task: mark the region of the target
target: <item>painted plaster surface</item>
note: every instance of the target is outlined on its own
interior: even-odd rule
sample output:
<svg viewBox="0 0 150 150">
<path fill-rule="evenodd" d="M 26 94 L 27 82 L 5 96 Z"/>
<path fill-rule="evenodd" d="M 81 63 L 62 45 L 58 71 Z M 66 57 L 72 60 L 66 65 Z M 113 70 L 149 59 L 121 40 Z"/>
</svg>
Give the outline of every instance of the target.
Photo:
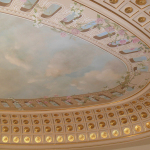
<svg viewBox="0 0 150 150">
<path fill-rule="evenodd" d="M 100 48 L 93 45 L 79 38 L 61 37 L 60 33 L 54 31 L 50 28 L 46 26 L 36 29 L 38 28 L 33 27 L 33 22 L 13 16 L 0 13 L 0 53 L 1 51 L 0 60 L 0 92 L 1 98 L 6 98 L 10 97 L 19 98 L 34 98 L 46 96 L 52 96 L 56 95 L 63 96 L 75 95 L 101 91 L 104 87 L 109 86 L 110 89 L 118 85 L 115 83 L 119 80 L 122 75 L 126 73 L 126 67 L 123 62 L 114 56 L 105 51 Z"/>
</svg>

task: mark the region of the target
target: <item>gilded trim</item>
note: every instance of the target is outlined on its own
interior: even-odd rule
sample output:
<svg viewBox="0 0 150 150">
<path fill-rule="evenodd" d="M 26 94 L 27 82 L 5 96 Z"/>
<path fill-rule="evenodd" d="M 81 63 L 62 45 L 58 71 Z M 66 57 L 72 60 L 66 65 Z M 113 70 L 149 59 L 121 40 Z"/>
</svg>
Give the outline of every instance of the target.
<svg viewBox="0 0 150 150">
<path fill-rule="evenodd" d="M 116 9 L 124 3 L 126 1 L 122 0 L 124 1 L 121 3 L 120 4 L 120 5 L 116 6 L 118 7 L 115 7 L 112 5 L 104 1 L 103 2 Z"/>
<path fill-rule="evenodd" d="M 149 6 L 150 6 L 150 4 L 142 8 L 141 8 L 130 0 L 130 2 L 140 9 L 142 10 Z"/>
<path fill-rule="evenodd" d="M 79 107 L 75 108 L 66 108 L 68 109 L 64 108 L 59 108 L 54 110 L 67 110 L 70 109 L 68 110 L 73 109 L 83 108 L 87 108 L 91 107 L 91 108 L 96 106 L 100 106 L 104 105 L 113 104 L 123 101 L 134 96 L 139 93 L 149 85 L 149 82 L 146 86 L 136 93 L 134 94 L 133 95 L 121 100 L 109 103 L 99 104 L 94 105 L 90 106 Z M 22 111 L 14 110 L 0 110 L 0 111 L 7 112 L 5 111 L 10 112 L 25 112 L 38 111 L 36 110 L 26 110 Z M 47 110 L 49 109 L 45 110 L 39 110 L 42 111 L 54 111 L 52 110 Z M 93 1 L 94 3 L 94 0 L 90 0 Z M 94 10 L 91 8 L 90 8 L 90 9 Z"/>
<path fill-rule="evenodd" d="M 148 15 L 150 16 L 150 13 L 147 13 L 146 10 L 144 12 Z"/>
<path fill-rule="evenodd" d="M 150 30 L 147 30 L 145 27 L 144 29 L 150 33 Z"/>
<path fill-rule="evenodd" d="M 136 134 L 128 136 L 115 138 L 113 139 L 107 139 L 101 140 L 102 141 L 110 141 L 118 139 L 122 139 L 129 138 L 144 134 L 150 132 L 150 131 L 147 131 L 143 132 Z M 116 142 L 110 143 L 108 144 L 110 145 L 119 144 L 123 143 L 136 141 L 140 139 L 141 141 L 141 139 L 150 138 L 150 135 L 145 137 L 139 138 L 137 138 L 132 140 L 130 139 L 126 141 L 122 142 Z M 87 143 L 95 143 L 100 141 L 100 140 L 92 140 L 94 141 L 90 141 L 84 142 L 84 141 L 80 143 L 80 144 L 84 143 L 86 144 Z M 27 147 L 29 146 L 34 147 L 32 146 L 37 146 L 37 144 L 31 144 L 29 145 L 25 144 L 21 144 L 21 146 L 26 146 L 24 147 L 28 146 Z M 0 145 L 5 146 L 5 145 L 12 146 L 16 146 L 19 144 L 0 144 Z M 46 146 L 53 146 L 51 145 L 55 146 L 58 144 L 45 144 L 47 143 L 43 144 Z M 77 143 L 67 143 L 67 145 L 79 144 L 77 141 Z M 64 146 L 62 145 L 66 145 L 66 143 L 59 143 L 58 145 L 60 146 L 60 145 Z M 101 144 L 102 147 L 103 146 L 109 145 L 107 144 Z M 87 146 L 85 147 L 84 145 L 84 148 L 88 147 L 86 148 L 92 147 L 94 146 Z M 38 144 L 38 146 L 42 146 L 44 145 L 42 144 Z M 95 146 L 100 146 L 101 145 L 94 145 Z M 60 148 L 59 146 L 59 149 L 63 149 L 65 148 Z M 71 147 L 74 148 L 76 147 Z M 82 134 L 81 132 L 80 134 Z"/>
<path fill-rule="evenodd" d="M 133 19 L 132 20 L 142 27 L 143 27 L 149 23 L 150 23 L 150 21 L 149 21 L 143 25 L 142 25 Z"/>
<path fill-rule="evenodd" d="M 113 13 L 122 19 L 124 20 L 140 31 L 139 31 L 142 32 L 144 35 L 147 36 L 148 38 L 150 38 L 146 33 L 143 32 L 143 31 L 129 21 L 118 14 L 108 8 L 98 3 L 98 2 L 96 2 L 95 0 L 90 0 L 92 2 L 106 9 L 107 10 Z M 127 28 L 123 27 L 122 25 L 115 21 L 110 18 L 107 16 L 103 14 L 102 15 L 108 18 L 114 22 L 120 25 L 120 26 L 122 26 L 123 28 L 127 29 Z M 101 14 L 101 13 L 83 4 L 82 5 L 84 5 L 86 7 L 90 9 L 91 9 L 96 12 Z M 146 44 L 142 39 L 138 38 Z M 78 2 L 76 0 L 73 0 L 73 1 Z M 134 33 L 132 33 L 132 31 L 130 31 L 131 33 L 134 34 Z M 150 46 L 148 46 L 150 48 Z M 128 29 L 128 30 L 130 30 Z M 81 3 L 80 3 L 81 4 Z"/>
<path fill-rule="evenodd" d="M 50 111 L 64 110 L 75 110 L 81 108 L 79 109 L 88 108 L 92 108 L 98 106 L 102 106 L 110 104 L 115 104 L 119 102 L 121 102 L 125 100 L 134 96 L 139 93 L 148 86 L 150 85 L 150 81 L 146 86 L 136 93 L 134 94 L 133 95 L 121 100 L 112 102 L 110 103 L 98 104 L 94 105 L 90 106 L 92 105 L 88 106 L 84 106 L 80 107 L 82 106 L 67 108 L 60 108 L 52 110 L 47 109 L 43 110 L 42 109 L 40 110 L 25 110 L 21 111 L 17 110 L 0 110 L 0 112 L 23 112 L 21 113 L 28 112 L 33 112 L 44 111 L 48 111 L 52 112 Z"/>
<path fill-rule="evenodd" d="M 139 10 L 133 14 L 131 15 L 133 16 L 128 16 L 127 14 L 120 10 L 119 11 L 128 17 L 131 18 L 136 14 L 140 11 Z"/>
</svg>

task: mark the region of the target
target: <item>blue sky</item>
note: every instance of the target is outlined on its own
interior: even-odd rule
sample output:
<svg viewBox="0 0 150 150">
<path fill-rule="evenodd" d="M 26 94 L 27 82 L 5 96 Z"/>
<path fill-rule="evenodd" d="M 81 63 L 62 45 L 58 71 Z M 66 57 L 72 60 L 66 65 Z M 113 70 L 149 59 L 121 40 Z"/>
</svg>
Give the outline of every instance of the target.
<svg viewBox="0 0 150 150">
<path fill-rule="evenodd" d="M 77 94 L 84 94 L 90 92 L 96 92 L 101 90 L 105 86 L 113 87 L 116 86 L 116 82 L 126 71 L 126 67 L 123 62 L 114 56 L 95 46 L 77 37 L 76 40 L 70 39 L 69 40 L 70 36 L 62 38 L 58 32 L 53 31 L 48 27 L 44 26 L 38 29 L 38 28 L 33 27 L 33 22 L 24 19 L 9 15 L 4 14 L 0 13 L 0 53 L 1 51 L 0 60 L 0 80 L 1 84 L 0 91 L 1 98 L 6 98 L 10 97 L 19 98 L 35 98 L 47 96 L 53 96 L 56 94 L 60 96 L 67 96 Z"/>
</svg>

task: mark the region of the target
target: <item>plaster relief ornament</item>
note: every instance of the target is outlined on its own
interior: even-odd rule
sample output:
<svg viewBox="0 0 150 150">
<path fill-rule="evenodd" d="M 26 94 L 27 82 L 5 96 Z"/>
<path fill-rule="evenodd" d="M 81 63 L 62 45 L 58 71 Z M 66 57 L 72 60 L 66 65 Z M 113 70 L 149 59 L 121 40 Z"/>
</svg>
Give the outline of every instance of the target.
<svg viewBox="0 0 150 150">
<path fill-rule="evenodd" d="M 78 105 L 84 105 L 90 102 L 109 101 L 113 101 L 133 92 L 143 88 L 149 81 L 148 75 L 149 73 L 149 56 L 142 56 L 145 55 L 149 55 L 150 51 L 149 47 L 137 37 L 121 26 L 100 14 L 95 13 L 92 19 L 86 16 L 85 7 L 75 2 L 71 4 L 69 10 L 63 12 L 66 8 L 60 3 L 55 3 L 51 2 L 49 5 L 37 3 L 39 1 L 24 0 L 20 0 L 23 4 L 23 10 L 25 13 L 32 12 L 32 16 L 28 19 L 32 19 L 34 28 L 30 34 L 24 26 L 23 36 L 26 32 L 32 36 L 27 36 L 30 41 L 22 40 L 24 46 L 30 44 L 30 48 L 26 47 L 26 51 L 19 51 L 21 45 L 17 46 L 12 46 L 13 48 L 10 53 L 4 54 L 4 58 L 13 66 L 26 70 L 27 76 L 31 79 L 28 79 L 27 84 L 33 88 L 37 84 L 39 88 L 40 82 L 43 86 L 43 90 L 39 90 L 42 94 L 41 98 L 37 98 L 35 101 L 40 107 L 47 108 L 50 103 L 55 106 L 59 106 L 56 101 L 61 99 L 67 105 L 72 105 L 76 99 Z M 13 105 L 19 110 L 23 110 L 23 109 L 19 102 L 13 98 Z M 31 108 L 38 107 L 33 105 L 33 101 L 31 99 L 24 104 L 28 107 Z M 85 43 L 80 39 L 85 39 L 98 46 L 99 47 L 90 47 L 90 43 Z M 71 14 L 62 19 L 59 14 L 66 14 L 66 12 Z M 142 82 L 138 83 L 133 81 L 138 79 L 136 78 L 141 78 Z M 103 51 L 100 47 L 105 45 L 105 53 Z M 115 63 L 119 61 L 113 56 L 119 57 L 120 63 Z M 30 93 L 25 87 L 24 92 Z M 36 33 L 38 37 L 31 38 Z M 116 3 L 119 1 L 111 1 L 110 3 Z M 40 65 L 42 66 L 39 70 L 37 69 Z M 46 97 L 43 97 L 45 94 L 50 96 Z M 40 63 L 36 58 L 41 59 Z M 38 95 L 38 92 L 34 92 L 35 89 L 32 91 Z M 105 58 L 104 62 L 102 62 L 103 58 Z M 56 97 L 55 93 L 59 93 Z M 133 54 L 132 59 L 130 54 Z M 122 62 L 125 62 L 126 67 Z M 119 69 L 117 69 L 116 65 L 117 64 Z M 148 76 L 144 77 L 145 73 Z M 48 92 L 46 94 L 42 91 Z M 54 40 L 57 39 L 58 43 Z M 109 56 L 106 52 L 109 52 Z M 29 50 L 31 47 L 32 51 Z M 25 80 L 21 78 L 22 81 Z M 33 68 L 34 65 L 35 71 Z M 29 29 L 30 25 L 28 25 Z M 39 33 L 39 37 L 37 33 Z M 26 39 L 28 38 L 22 37 Z M 18 88 L 14 93 L 18 90 Z"/>
<path fill-rule="evenodd" d="M 136 0 L 136 4 L 141 5 L 145 5 L 147 2 L 147 0 Z"/>
<path fill-rule="evenodd" d="M 53 149 L 66 148 L 70 149 L 74 147 L 79 148 L 91 146 L 101 147 L 106 143 L 112 145 L 118 143 L 118 138 L 121 143 L 146 138 L 150 130 L 150 123 L 149 119 L 150 115 L 150 91 L 149 87 L 150 79 L 150 48 L 144 34 L 148 31 L 136 33 L 137 29 L 132 25 L 127 26 L 129 22 L 124 21 L 120 22 L 116 19 L 110 18 L 105 11 L 96 11 L 96 7 L 99 2 L 90 1 L 91 7 L 87 1 L 82 1 L 84 6 L 71 0 L 8 0 L 4 6 L 0 1 L 0 32 L 2 36 L 0 36 L 0 58 L 0 93 L 1 97 L 0 102 L 0 111 L 1 133 L 0 144 L 3 149 L 10 147 L 19 145 L 20 148 L 40 146 L 44 149 L 49 147 Z M 133 9 L 124 3 L 127 1 L 115 0 L 105 0 L 100 2 L 102 7 L 103 3 L 113 9 L 118 5 L 118 9 L 123 8 L 124 13 L 128 13 L 126 17 L 135 11 L 135 7 L 145 7 L 139 12 L 145 11 L 148 1 L 131 0 Z M 144 22 L 145 18 L 140 18 L 138 22 Z M 147 28 L 147 25 L 140 28 Z"/>
</svg>

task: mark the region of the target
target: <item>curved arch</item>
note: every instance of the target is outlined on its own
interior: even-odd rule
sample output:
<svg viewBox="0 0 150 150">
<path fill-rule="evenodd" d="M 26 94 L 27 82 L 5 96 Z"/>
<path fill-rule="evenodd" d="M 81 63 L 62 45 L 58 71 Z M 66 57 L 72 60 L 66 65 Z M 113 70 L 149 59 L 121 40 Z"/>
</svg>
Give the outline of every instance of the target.
<svg viewBox="0 0 150 150">
<path fill-rule="evenodd" d="M 108 144 L 113 144 L 124 143 L 149 137 L 150 125 L 150 86 L 148 82 L 146 84 L 143 80 L 144 86 L 142 89 L 135 92 L 127 96 L 116 99 L 110 103 L 102 104 L 91 102 L 84 106 L 78 106 L 74 100 L 73 105 L 67 106 L 63 103 L 61 97 L 51 100 L 53 105 L 47 104 L 48 107 L 44 108 L 36 103 L 33 98 L 33 107 L 29 107 L 23 104 L 29 100 L 1 99 L 0 101 L 11 107 L 9 108 L 4 108 L 0 102 L 0 117 L 1 121 L 0 123 L 1 131 L 0 146 L 3 148 L 20 148 L 52 148 L 59 149 L 88 147 L 89 146 L 96 146 Z M 94 31 L 89 31 L 89 33 L 85 32 L 81 32 L 78 37 L 90 42 L 95 45 L 102 48 L 122 60 L 127 66 L 133 77 L 134 73 L 134 70 L 136 66 L 134 61 L 139 61 L 139 57 L 134 53 L 126 55 L 118 52 L 122 51 L 125 53 L 128 46 L 124 45 L 116 48 L 111 47 L 107 45 L 110 40 L 106 39 L 102 41 L 92 38 L 96 35 Z M 25 13 L 20 11 L 20 7 L 23 3 L 13 0 L 11 6 L 6 8 L 0 7 L 0 12 L 1 12 L 25 18 L 32 21 L 33 10 L 30 12 Z M 49 19 L 43 18 L 42 23 L 48 26 L 57 28 L 70 33 L 65 26 L 58 24 L 58 21 L 62 20 L 64 16 L 70 13 L 70 11 L 64 14 L 58 11 L 56 18 Z M 80 23 L 90 12 L 91 16 L 90 21 L 97 19 L 96 15 L 99 7 L 89 1 L 82 0 L 83 3 L 91 8 L 84 11 L 84 15 L 79 19 Z M 113 20 L 125 27 L 133 27 L 130 30 L 142 39 L 149 46 L 148 34 L 137 32 L 138 30 L 133 28 L 135 27 L 128 23 L 124 24 L 126 21 L 117 17 Z M 115 14 L 113 13 L 108 15 L 109 11 L 104 8 L 98 11 L 100 12 L 106 10 L 104 18 L 108 18 Z M 63 7 L 66 11 L 69 9 L 66 1 L 57 0 L 58 3 L 62 2 Z M 135 79 L 138 84 L 140 79 L 146 78 L 150 76 L 143 72 L 141 77 Z M 39 0 L 39 5 L 43 6 L 45 1 Z M 119 86 L 115 88 L 119 91 L 121 88 Z M 136 45 L 129 43 L 131 47 Z M 18 110 L 14 107 L 20 106 Z M 149 52 L 145 54 L 149 57 Z M 14 102 L 16 106 L 12 106 Z M 23 109 L 19 109 L 21 105 Z M 101 93 L 95 93 L 99 95 Z M 88 93 L 87 96 L 91 96 Z M 99 30 L 94 29 L 98 32 Z"/>
</svg>

